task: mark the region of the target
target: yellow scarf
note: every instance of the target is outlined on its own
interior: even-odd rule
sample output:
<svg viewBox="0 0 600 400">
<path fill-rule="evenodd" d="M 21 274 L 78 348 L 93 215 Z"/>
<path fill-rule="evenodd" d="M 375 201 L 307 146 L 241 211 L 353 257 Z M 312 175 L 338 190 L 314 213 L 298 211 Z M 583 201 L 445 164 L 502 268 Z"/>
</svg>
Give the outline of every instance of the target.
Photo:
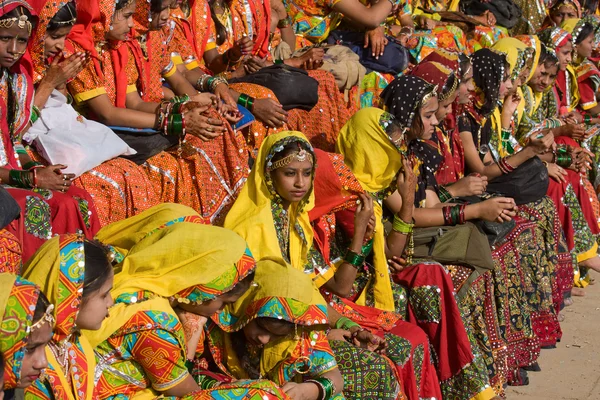
<svg viewBox="0 0 600 400">
<path fill-rule="evenodd" d="M 107 245 L 128 246 L 119 248 L 127 255 L 115 269 L 114 285 L 111 295 L 117 300 L 117 304 L 110 310 L 110 317 L 105 320 L 101 329 L 94 332 L 85 332 L 94 346 L 108 338 L 134 315 L 138 307 L 148 307 L 143 303 L 118 301 L 118 296 L 143 291 L 149 292 L 159 297 L 157 307 L 168 310 L 170 314 L 175 315 L 174 311 L 170 309 L 167 298 L 174 296 L 181 296 L 181 301 L 201 301 L 213 298 L 229 290 L 255 268 L 255 262 L 246 251 L 247 247 L 245 241 L 238 235 L 227 229 L 201 224 L 199 215 L 187 207 L 171 204 L 166 204 L 146 211 L 133 218 L 112 224 L 100 230 L 96 237 Z"/>
<path fill-rule="evenodd" d="M 336 143 L 336 151 L 344 156 L 344 160 L 362 186 L 365 191 L 373 195 L 386 190 L 392 185 L 397 174 L 401 167 L 401 156 L 398 150 L 393 144 L 379 122 L 385 111 L 375 108 L 364 108 L 356 113 L 341 130 Z M 385 249 L 385 235 L 382 220 L 383 209 L 381 204 L 375 201 L 374 206 L 376 221 L 376 226 L 373 240 L 374 266 L 375 271 L 369 283 L 373 291 L 376 308 L 387 311 L 394 311 L 394 301 Z M 357 304 L 364 305 L 367 290 L 363 290 L 361 297 L 357 300 Z"/>
<path fill-rule="evenodd" d="M 271 207 L 275 195 L 267 184 L 265 173 L 268 155 L 275 146 L 279 146 L 281 141 L 287 138 L 296 138 L 308 143 L 306 137 L 300 132 L 285 131 L 267 137 L 263 142 L 249 177 L 238 198 L 229 212 L 225 220 L 224 227 L 231 229 L 240 235 L 246 240 L 253 255 L 257 261 L 267 258 L 277 260 L 282 264 L 286 264 L 278 238 Z M 312 188 L 302 202 L 290 205 L 288 210 L 289 220 L 289 259 L 291 266 L 302 271 L 307 261 L 308 252 L 313 243 L 313 232 L 308 213 L 314 206 L 314 194 Z M 297 223 L 303 232 L 304 239 L 295 227 Z"/>
</svg>

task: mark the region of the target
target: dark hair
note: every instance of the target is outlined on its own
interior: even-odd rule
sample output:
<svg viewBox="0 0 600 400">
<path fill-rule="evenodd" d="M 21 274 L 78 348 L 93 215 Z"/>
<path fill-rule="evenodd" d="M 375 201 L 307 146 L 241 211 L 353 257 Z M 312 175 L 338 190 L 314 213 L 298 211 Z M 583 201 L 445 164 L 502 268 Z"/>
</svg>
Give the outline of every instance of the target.
<svg viewBox="0 0 600 400">
<path fill-rule="evenodd" d="M 421 112 L 423 104 L 423 101 L 421 100 L 416 108 L 414 112 L 414 116 L 410 130 L 411 131 L 413 135 L 420 136 L 424 129 L 424 125 L 421 116 Z"/>
<path fill-rule="evenodd" d="M 598 7 L 598 0 L 583 0 L 581 3 L 582 8 L 584 14 L 594 14 L 596 11 Z"/>
<path fill-rule="evenodd" d="M 160 13 L 162 10 L 162 4 L 163 0 L 151 0 L 151 4 L 150 9 L 151 13 Z M 169 3 L 169 7 L 170 9 L 170 5 Z"/>
<path fill-rule="evenodd" d="M 314 160 L 314 151 L 306 141 L 300 139 L 289 143 L 284 146 L 282 150 L 274 154 L 270 162 L 275 162 L 287 156 L 296 151 L 298 151 L 298 147 L 307 151 L 312 155 Z"/>
<path fill-rule="evenodd" d="M 36 303 L 36 307 L 33 316 L 33 323 L 35 323 L 39 321 L 45 315 L 48 308 L 51 303 L 50 302 L 44 293 L 40 291 L 39 296 Z"/>
<path fill-rule="evenodd" d="M 227 40 L 228 36 L 227 30 L 225 26 L 224 26 L 216 15 L 215 8 L 215 0 L 209 1 L 209 5 L 211 13 L 211 17 L 213 21 L 217 35 L 216 40 L 216 44 L 219 46 L 223 44 Z"/>
<path fill-rule="evenodd" d="M 552 52 L 548 50 L 546 46 L 542 45 L 541 50 L 540 56 L 539 60 L 538 65 L 553 65 L 558 63 L 559 61 L 555 54 Z"/>
<path fill-rule="evenodd" d="M 54 16 L 49 22 L 47 26 L 47 31 L 54 31 L 59 29 L 63 27 L 72 27 L 75 23 L 76 18 L 77 14 L 76 7 L 73 1 L 70 1 L 61 8 Z"/>
<path fill-rule="evenodd" d="M 458 83 L 455 81 L 459 78 L 457 76 L 453 71 L 448 77 L 447 81 L 443 84 L 442 90 L 440 94 L 440 97 L 445 97 L 449 95 L 452 89 L 456 89 L 458 87 Z"/>
<path fill-rule="evenodd" d="M 83 296 L 86 297 L 100 289 L 108 279 L 112 270 L 112 266 L 108 255 L 109 253 L 107 249 L 99 242 L 85 239 L 84 242 L 85 264 L 85 269 L 83 291 Z"/>
<path fill-rule="evenodd" d="M 115 11 L 121 10 L 132 3 L 132 0 L 118 0 L 118 1 L 115 6 Z"/>
<path fill-rule="evenodd" d="M 233 296 L 245 294 L 244 293 L 249 289 L 251 283 L 253 282 L 255 274 L 255 271 L 252 271 L 245 277 L 235 285 L 234 286 L 231 290 L 225 293 L 222 294 L 227 295 L 235 295 Z"/>
<path fill-rule="evenodd" d="M 584 23 L 582 26 L 580 31 L 575 42 L 576 46 L 582 42 L 594 33 L 594 29 L 592 25 L 588 23 Z"/>
<path fill-rule="evenodd" d="M 460 78 L 460 83 L 462 83 L 464 75 L 469 68 L 470 65 L 472 67 L 471 59 L 469 57 L 462 53 L 460 53 L 458 57 L 460 75 L 459 80 Z"/>
</svg>

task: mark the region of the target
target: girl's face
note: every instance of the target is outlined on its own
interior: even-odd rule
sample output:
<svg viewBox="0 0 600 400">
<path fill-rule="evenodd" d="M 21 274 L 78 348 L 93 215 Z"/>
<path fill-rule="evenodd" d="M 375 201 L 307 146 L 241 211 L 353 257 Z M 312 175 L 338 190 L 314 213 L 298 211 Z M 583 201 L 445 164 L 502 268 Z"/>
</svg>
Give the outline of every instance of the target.
<svg viewBox="0 0 600 400">
<path fill-rule="evenodd" d="M 533 76 L 528 84 L 532 89 L 535 93 L 541 93 L 548 89 L 553 83 L 557 73 L 558 69 L 558 64 L 545 64 L 541 63 L 537 68 Z"/>
<path fill-rule="evenodd" d="M 246 291 L 234 291 L 222 294 L 211 300 L 205 301 L 200 304 L 193 304 L 177 303 L 176 306 L 183 310 L 191 313 L 209 318 L 224 308 L 227 304 L 231 304 L 238 300 Z"/>
<path fill-rule="evenodd" d="M 309 160 L 301 161 L 295 160 L 284 167 L 271 171 L 271 176 L 276 191 L 287 205 L 300 202 L 311 190 L 313 165 Z"/>
<path fill-rule="evenodd" d="M 513 84 L 511 79 L 509 75 L 507 75 L 505 80 L 501 83 L 500 87 L 499 92 L 500 99 L 504 99 L 507 95 L 513 88 Z"/>
<path fill-rule="evenodd" d="M 439 103 L 437 97 L 432 97 L 422 104 L 419 115 L 421 121 L 422 127 L 417 126 L 419 125 L 416 120 L 412 128 L 408 131 L 410 140 L 417 139 L 421 139 L 426 140 L 430 139 L 433 135 L 435 128 L 439 123 L 435 113 L 437 112 Z M 418 132 L 419 128 L 423 129 Z"/>
<path fill-rule="evenodd" d="M 52 337 L 52 325 L 46 322 L 31 333 L 28 339 L 22 363 L 21 372 L 21 378 L 18 385 L 18 388 L 26 388 L 39 378 L 42 372 L 48 365 L 45 349 Z"/>
<path fill-rule="evenodd" d="M 556 26 L 560 26 L 564 20 L 579 18 L 576 11 L 573 7 L 564 5 L 557 8 L 558 9 L 551 12 L 551 19 Z"/>
<path fill-rule="evenodd" d="M 435 114 L 436 119 L 441 122 L 445 120 L 448 115 L 452 113 L 452 106 L 454 102 L 458 96 L 458 90 L 455 90 L 453 94 L 445 100 L 438 103 L 438 109 Z"/>
<path fill-rule="evenodd" d="M 126 40 L 130 32 L 134 25 L 133 16 L 135 12 L 136 0 L 133 1 L 126 7 L 119 10 L 114 13 L 111 29 L 106 33 L 106 39 L 116 41 L 122 41 Z M 144 1 L 146 0 L 139 0 Z"/>
<path fill-rule="evenodd" d="M 561 71 L 565 71 L 567 67 L 572 61 L 572 53 L 573 49 L 572 44 L 569 40 L 565 45 L 561 47 L 556 51 L 559 62 L 559 68 Z"/>
<path fill-rule="evenodd" d="M 114 273 L 111 269 L 109 277 L 103 285 L 97 290 L 84 297 L 82 303 L 80 310 L 77 316 L 76 324 L 78 328 L 89 330 L 99 330 L 105 318 L 109 316 L 109 309 L 114 303 L 110 293 L 113 287 Z"/>
<path fill-rule="evenodd" d="M 576 49 L 577 55 L 581 58 L 587 58 L 591 56 L 593 51 L 594 40 L 594 36 L 592 32 L 588 37 L 587 37 L 580 43 L 576 45 Z"/>
<path fill-rule="evenodd" d="M 468 68 L 467 74 L 464 74 L 459 85 L 458 92 L 458 104 L 468 104 L 470 101 L 470 95 L 475 89 L 473 81 L 473 75 L 472 68 Z"/>
<path fill-rule="evenodd" d="M 150 24 L 150 30 L 154 31 L 162 29 L 168 22 L 170 15 L 172 0 L 162 0 L 160 7 L 160 9 L 152 10 L 152 20 Z"/>
<path fill-rule="evenodd" d="M 294 325 L 287 321 L 276 320 L 269 318 L 256 318 L 249 322 L 243 329 L 244 336 L 249 344 L 259 346 L 263 346 L 272 341 L 291 335 L 294 331 Z"/>
<path fill-rule="evenodd" d="M 44 58 L 46 59 L 55 57 L 61 54 L 64 48 L 65 42 L 67 36 L 70 32 L 72 27 L 70 26 L 66 26 L 57 29 L 53 31 L 48 31 L 44 40 Z"/>
<path fill-rule="evenodd" d="M 27 27 L 19 28 L 16 22 L 9 28 L 0 28 L 0 66 L 6 68 L 12 67 L 22 56 L 25 53 L 30 35 Z"/>
</svg>

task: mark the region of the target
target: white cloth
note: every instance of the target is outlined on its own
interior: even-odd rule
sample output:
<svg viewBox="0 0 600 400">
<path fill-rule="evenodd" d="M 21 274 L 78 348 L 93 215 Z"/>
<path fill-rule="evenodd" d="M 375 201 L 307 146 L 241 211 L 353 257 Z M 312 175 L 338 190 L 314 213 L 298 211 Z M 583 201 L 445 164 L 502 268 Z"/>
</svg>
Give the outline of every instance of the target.
<svg viewBox="0 0 600 400">
<path fill-rule="evenodd" d="M 67 103 L 67 99 L 60 91 L 54 90 L 41 112 L 41 116 L 25 134 L 23 140 L 34 145 L 38 152 L 51 164 L 62 164 L 68 167 L 62 171 L 79 176 L 106 161 L 122 155 L 133 155 L 137 152 L 130 147 L 109 128 L 95 121 L 88 120 L 78 114 L 72 106 Z"/>
</svg>

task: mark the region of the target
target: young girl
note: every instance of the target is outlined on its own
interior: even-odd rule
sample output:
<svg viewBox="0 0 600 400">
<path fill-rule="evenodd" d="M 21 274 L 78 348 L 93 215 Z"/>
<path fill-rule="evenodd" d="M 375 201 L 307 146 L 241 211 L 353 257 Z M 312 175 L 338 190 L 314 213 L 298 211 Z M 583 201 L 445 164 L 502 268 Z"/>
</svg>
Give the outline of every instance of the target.
<svg viewBox="0 0 600 400">
<path fill-rule="evenodd" d="M 110 294 L 114 275 L 107 249 L 97 242 L 90 241 L 77 234 L 57 236 L 45 243 L 24 268 L 23 276 L 38 284 L 55 306 L 55 317 L 56 323 L 52 340 L 47 347 L 46 354 L 49 364 L 43 377 L 26 390 L 25 398 L 30 399 L 55 399 L 86 400 L 95 398 L 94 376 L 95 372 L 95 356 L 92 348 L 81 330 L 98 330 L 108 315 L 108 309 L 114 304 Z"/>
</svg>

